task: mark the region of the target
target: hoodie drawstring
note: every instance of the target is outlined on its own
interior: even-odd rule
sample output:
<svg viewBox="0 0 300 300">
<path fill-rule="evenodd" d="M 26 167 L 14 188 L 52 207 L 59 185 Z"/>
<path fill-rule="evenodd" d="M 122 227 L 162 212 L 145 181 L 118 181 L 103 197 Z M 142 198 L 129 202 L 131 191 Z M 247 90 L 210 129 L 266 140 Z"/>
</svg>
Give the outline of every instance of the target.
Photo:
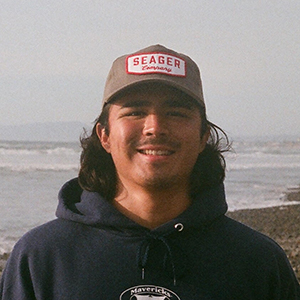
<svg viewBox="0 0 300 300">
<path fill-rule="evenodd" d="M 177 283 L 176 274 L 176 269 L 174 259 L 170 245 L 166 238 L 162 236 L 156 236 L 152 234 L 149 234 L 144 241 L 140 245 L 137 258 L 138 258 L 138 264 L 141 269 L 142 273 L 141 277 L 143 281 L 145 278 L 145 270 L 149 257 L 149 253 L 151 246 L 153 243 L 158 242 L 162 244 L 165 247 L 166 251 L 164 255 L 163 263 L 163 267 L 165 271 L 167 263 L 169 257 L 169 262 L 171 266 L 174 287 Z"/>
</svg>

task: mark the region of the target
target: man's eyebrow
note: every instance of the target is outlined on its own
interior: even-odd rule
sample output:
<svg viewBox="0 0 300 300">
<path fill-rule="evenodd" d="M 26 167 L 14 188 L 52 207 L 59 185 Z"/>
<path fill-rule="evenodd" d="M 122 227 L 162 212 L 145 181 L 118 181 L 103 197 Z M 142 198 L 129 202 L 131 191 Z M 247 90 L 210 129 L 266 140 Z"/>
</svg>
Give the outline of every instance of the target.
<svg viewBox="0 0 300 300">
<path fill-rule="evenodd" d="M 194 109 L 195 105 L 192 101 L 185 99 L 184 100 L 171 98 L 167 100 L 166 99 L 165 104 L 168 106 L 174 108 L 183 108 L 191 110 Z"/>
<path fill-rule="evenodd" d="M 138 107 L 144 107 L 150 104 L 148 103 L 150 102 L 143 100 L 130 100 L 128 101 L 127 101 L 121 104 L 121 108 L 125 108 Z"/>
</svg>

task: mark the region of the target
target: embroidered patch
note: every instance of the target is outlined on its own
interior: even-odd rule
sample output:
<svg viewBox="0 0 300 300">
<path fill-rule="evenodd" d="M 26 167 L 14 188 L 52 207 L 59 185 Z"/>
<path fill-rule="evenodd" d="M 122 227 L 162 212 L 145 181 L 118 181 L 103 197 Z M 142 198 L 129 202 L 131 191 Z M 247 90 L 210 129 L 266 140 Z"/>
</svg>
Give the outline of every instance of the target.
<svg viewBox="0 0 300 300">
<path fill-rule="evenodd" d="M 120 300 L 180 300 L 180 299 L 175 293 L 168 289 L 162 287 L 150 285 L 139 285 L 141 286 L 132 287 L 123 292 L 120 296 Z"/>
<path fill-rule="evenodd" d="M 186 63 L 183 59 L 170 54 L 162 53 L 146 53 L 144 54 L 140 54 L 128 56 L 126 59 L 126 72 L 129 74 L 139 74 L 160 73 L 169 75 L 173 76 L 186 77 Z"/>
</svg>

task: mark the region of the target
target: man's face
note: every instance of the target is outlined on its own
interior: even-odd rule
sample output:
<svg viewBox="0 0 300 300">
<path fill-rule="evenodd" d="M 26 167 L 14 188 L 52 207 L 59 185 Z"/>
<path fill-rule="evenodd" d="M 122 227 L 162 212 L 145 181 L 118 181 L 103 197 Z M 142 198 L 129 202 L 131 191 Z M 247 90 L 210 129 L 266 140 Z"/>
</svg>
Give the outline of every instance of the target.
<svg viewBox="0 0 300 300">
<path fill-rule="evenodd" d="M 159 89 L 143 90 L 137 91 L 121 96 L 111 105 L 108 122 L 109 134 L 99 125 L 96 129 L 103 147 L 112 156 L 118 176 L 119 188 L 131 186 L 137 186 L 148 189 L 153 189 L 184 188 L 189 189 L 189 178 L 199 153 L 204 149 L 208 136 L 200 137 L 201 127 L 201 119 L 199 110 L 196 104 L 184 97 L 174 89 L 164 87 Z"/>
</svg>

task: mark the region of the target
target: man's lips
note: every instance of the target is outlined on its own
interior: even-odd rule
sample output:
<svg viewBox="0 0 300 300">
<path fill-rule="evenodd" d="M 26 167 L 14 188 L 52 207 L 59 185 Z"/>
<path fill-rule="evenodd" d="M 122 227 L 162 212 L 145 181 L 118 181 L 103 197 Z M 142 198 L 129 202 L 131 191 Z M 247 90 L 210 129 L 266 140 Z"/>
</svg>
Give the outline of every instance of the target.
<svg viewBox="0 0 300 300">
<path fill-rule="evenodd" d="M 176 151 L 171 150 L 167 150 L 153 149 L 139 149 L 138 152 L 145 155 L 160 156 L 167 156 L 171 155 Z"/>
<path fill-rule="evenodd" d="M 160 139 L 156 138 L 154 139 L 148 139 L 135 145 L 136 150 L 140 153 L 144 155 L 153 156 L 169 156 L 173 154 L 180 148 L 180 144 L 177 142 L 160 138 Z"/>
</svg>

